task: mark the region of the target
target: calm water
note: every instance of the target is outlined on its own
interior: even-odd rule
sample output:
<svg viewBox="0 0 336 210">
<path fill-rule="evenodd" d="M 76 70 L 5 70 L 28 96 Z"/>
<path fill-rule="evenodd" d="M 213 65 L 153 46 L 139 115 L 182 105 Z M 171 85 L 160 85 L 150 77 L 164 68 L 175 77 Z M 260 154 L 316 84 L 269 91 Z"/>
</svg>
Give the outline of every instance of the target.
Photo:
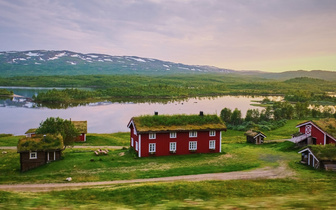
<svg viewBox="0 0 336 210">
<path fill-rule="evenodd" d="M 202 111 L 206 114 L 215 114 L 219 115 L 221 110 L 225 107 L 232 109 L 239 108 L 244 116 L 247 110 L 257 108 L 250 105 L 252 100 L 262 100 L 264 97 L 226 96 L 221 97 L 212 98 L 186 99 L 186 101 L 162 103 L 111 103 L 105 102 L 88 104 L 88 105 L 62 109 L 36 108 L 32 102 L 28 102 L 23 98 L 15 98 L 12 100 L 0 100 L 0 133 L 9 133 L 17 135 L 21 135 L 31 128 L 37 128 L 40 122 L 49 117 L 60 117 L 64 119 L 70 119 L 75 121 L 84 120 L 88 120 L 88 133 L 111 133 L 121 131 L 123 132 L 128 131 L 127 125 L 131 117 L 146 114 L 154 114 L 155 110 L 161 114 L 197 114 Z M 26 89 L 20 93 L 13 89 L 15 94 L 30 97 L 40 91 L 45 91 L 45 89 L 38 89 L 34 88 L 31 92 Z"/>
</svg>

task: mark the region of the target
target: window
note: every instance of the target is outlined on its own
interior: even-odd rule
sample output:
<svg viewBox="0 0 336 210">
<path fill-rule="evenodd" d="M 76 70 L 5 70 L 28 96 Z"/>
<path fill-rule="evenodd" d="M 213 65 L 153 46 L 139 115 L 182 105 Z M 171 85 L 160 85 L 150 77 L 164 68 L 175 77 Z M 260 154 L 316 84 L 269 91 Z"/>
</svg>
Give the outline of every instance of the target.
<svg viewBox="0 0 336 210">
<path fill-rule="evenodd" d="M 209 149 L 215 149 L 215 142 L 217 141 L 213 140 L 210 140 L 209 143 Z"/>
<path fill-rule="evenodd" d="M 215 130 L 211 130 L 210 132 L 209 130 L 209 136 L 216 136 L 216 131 Z"/>
<path fill-rule="evenodd" d="M 134 136 L 135 135 L 137 135 L 135 126 L 133 129 Z"/>
<path fill-rule="evenodd" d="M 150 143 L 149 146 L 149 152 L 156 152 L 156 144 L 154 143 Z"/>
<path fill-rule="evenodd" d="M 139 148 L 138 143 L 136 140 L 136 150 L 137 152 Z"/>
<path fill-rule="evenodd" d="M 37 159 L 37 152 L 30 152 L 30 159 Z"/>
<path fill-rule="evenodd" d="M 189 137 L 197 137 L 197 131 L 190 131 L 189 133 Z"/>
<path fill-rule="evenodd" d="M 311 134 L 312 126 L 310 125 L 306 125 L 305 130 L 305 134 L 310 135 Z"/>
<path fill-rule="evenodd" d="M 134 140 L 135 139 L 131 138 L 131 146 L 134 147 Z"/>
<path fill-rule="evenodd" d="M 176 138 L 177 137 L 177 133 L 175 132 L 171 132 L 170 134 L 170 138 Z"/>
<path fill-rule="evenodd" d="M 170 151 L 176 151 L 176 142 L 170 142 Z"/>
<path fill-rule="evenodd" d="M 149 133 L 149 139 L 156 139 L 156 133 Z"/>
<path fill-rule="evenodd" d="M 189 150 L 197 150 L 197 141 L 189 141 Z"/>
</svg>

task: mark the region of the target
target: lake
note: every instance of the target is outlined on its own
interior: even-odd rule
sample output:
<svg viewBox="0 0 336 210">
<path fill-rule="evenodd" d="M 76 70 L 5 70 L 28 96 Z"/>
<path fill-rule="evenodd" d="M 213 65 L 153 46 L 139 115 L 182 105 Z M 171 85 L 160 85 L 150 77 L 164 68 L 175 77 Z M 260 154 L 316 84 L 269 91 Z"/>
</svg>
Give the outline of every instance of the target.
<svg viewBox="0 0 336 210">
<path fill-rule="evenodd" d="M 34 94 L 47 90 L 42 88 L 30 88 L 18 89 L 5 88 L 9 90 L 13 90 L 15 94 L 23 96 L 5 100 L 0 100 L 0 133 L 8 133 L 16 135 L 23 135 L 29 128 L 37 128 L 42 121 L 49 117 L 58 117 L 75 121 L 88 120 L 88 133 L 104 133 L 125 132 L 129 131 L 127 125 L 130 119 L 134 116 L 152 114 L 156 111 L 160 114 L 198 114 L 202 111 L 206 114 L 215 114 L 219 115 L 222 109 L 226 107 L 232 109 L 237 108 L 242 111 L 243 116 L 248 109 L 263 109 L 263 108 L 251 106 L 251 100 L 261 100 L 265 97 L 230 96 L 225 96 L 210 98 L 205 97 L 201 98 L 191 98 L 176 102 L 158 103 L 152 103 L 148 102 L 142 103 L 117 103 L 105 102 L 93 103 L 82 106 L 73 107 L 65 109 L 53 109 L 42 107 L 35 107 L 33 103 L 26 100 L 25 97 L 30 97 Z"/>
</svg>

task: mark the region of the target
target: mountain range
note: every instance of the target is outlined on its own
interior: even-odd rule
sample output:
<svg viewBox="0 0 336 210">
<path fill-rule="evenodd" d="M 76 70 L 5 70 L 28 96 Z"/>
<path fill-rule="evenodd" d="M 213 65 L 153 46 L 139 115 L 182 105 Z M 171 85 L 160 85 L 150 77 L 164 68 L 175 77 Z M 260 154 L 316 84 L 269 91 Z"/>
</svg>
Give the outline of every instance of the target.
<svg viewBox="0 0 336 210">
<path fill-rule="evenodd" d="M 103 54 L 92 53 L 86 54 L 64 50 L 60 51 L 48 50 L 32 50 L 28 51 L 12 51 L 0 52 L 0 73 L 1 77 L 20 76 L 77 75 L 95 75 L 128 74 L 151 75 L 182 74 L 213 73 L 228 74 L 246 76 L 248 75 L 268 79 L 275 79 L 284 80 L 297 77 L 308 77 L 329 80 L 336 80 L 336 72 L 316 70 L 314 71 L 290 71 L 279 73 L 273 73 L 258 71 L 240 71 L 222 68 L 218 68 L 213 66 L 189 65 L 149 58 L 145 58 L 134 56 L 114 56 Z"/>
</svg>

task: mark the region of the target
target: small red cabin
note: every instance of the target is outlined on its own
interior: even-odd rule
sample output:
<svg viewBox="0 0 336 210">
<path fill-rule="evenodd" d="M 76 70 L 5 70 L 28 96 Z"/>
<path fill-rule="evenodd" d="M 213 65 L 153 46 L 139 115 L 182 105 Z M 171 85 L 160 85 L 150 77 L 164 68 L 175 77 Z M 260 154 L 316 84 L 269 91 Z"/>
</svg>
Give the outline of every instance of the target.
<svg viewBox="0 0 336 210">
<path fill-rule="evenodd" d="M 72 122 L 79 133 L 79 135 L 76 139 L 75 141 L 80 142 L 84 142 L 86 141 L 87 127 L 87 121 L 70 121 Z"/>
<path fill-rule="evenodd" d="M 335 144 L 336 142 L 336 119 L 330 118 L 331 119 L 326 119 L 310 121 L 304 122 L 297 125 L 296 127 L 299 128 L 299 135 L 293 136 L 292 140 L 291 141 L 300 145 L 301 146 L 309 145 L 314 144 L 318 145 Z"/>
<path fill-rule="evenodd" d="M 139 157 L 158 156 L 177 155 L 197 153 L 216 153 L 221 152 L 221 131 L 226 131 L 226 126 L 217 115 L 204 115 L 203 115 L 202 111 L 200 115 L 160 115 L 148 116 L 133 117 L 128 124 L 128 128 L 130 128 L 130 146 L 134 148 Z"/>
</svg>

